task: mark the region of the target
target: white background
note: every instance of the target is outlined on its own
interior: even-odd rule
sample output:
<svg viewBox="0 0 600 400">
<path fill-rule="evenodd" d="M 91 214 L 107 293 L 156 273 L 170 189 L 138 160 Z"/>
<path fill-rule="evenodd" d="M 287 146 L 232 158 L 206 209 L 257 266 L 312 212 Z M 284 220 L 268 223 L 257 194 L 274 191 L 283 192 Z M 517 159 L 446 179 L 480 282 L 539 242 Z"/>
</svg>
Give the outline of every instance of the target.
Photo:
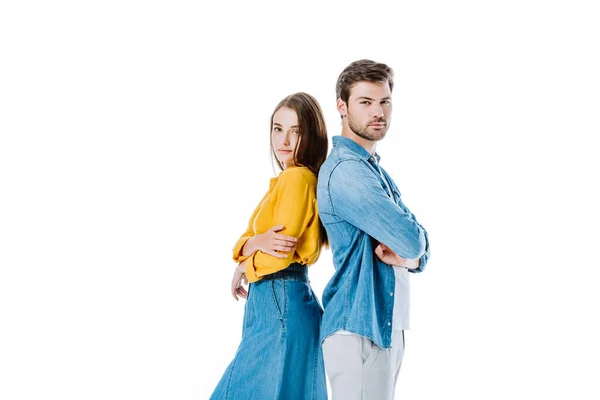
<svg viewBox="0 0 600 400">
<path fill-rule="evenodd" d="M 338 75 L 349 62 L 365 57 L 390 64 L 396 73 L 393 122 L 379 149 L 383 165 L 397 181 L 406 203 L 430 233 L 432 256 L 426 272 L 412 278 L 412 324 L 397 393 L 401 399 L 598 399 L 598 267 L 598 148 L 600 99 L 599 16 L 593 1 L 372 1 L 236 2 L 122 1 L 1 2 L 0 17 L 0 399 L 207 399 L 235 352 L 241 333 L 243 302 L 235 303 L 229 292 L 232 269 L 231 249 L 273 176 L 268 149 L 268 121 L 274 105 L 287 94 L 302 90 L 317 97 L 325 113 L 330 135 L 340 133 L 334 87 Z M 319 298 L 333 268 L 328 250 L 309 272 Z"/>
</svg>

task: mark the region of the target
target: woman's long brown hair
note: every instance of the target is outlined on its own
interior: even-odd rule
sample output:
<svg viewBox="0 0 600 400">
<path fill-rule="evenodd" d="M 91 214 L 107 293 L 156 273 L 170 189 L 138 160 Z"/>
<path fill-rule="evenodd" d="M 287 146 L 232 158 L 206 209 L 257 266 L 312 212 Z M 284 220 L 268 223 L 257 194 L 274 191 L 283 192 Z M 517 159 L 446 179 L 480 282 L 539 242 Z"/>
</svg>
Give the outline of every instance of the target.
<svg viewBox="0 0 600 400">
<path fill-rule="evenodd" d="M 299 92 L 290 95 L 281 100 L 272 113 L 270 123 L 270 132 L 272 132 L 274 115 L 280 108 L 285 107 L 289 108 L 295 111 L 298 117 L 299 132 L 299 136 L 295 152 L 295 165 L 304 166 L 311 170 L 317 177 L 320 169 L 328 153 L 328 142 L 327 131 L 322 110 L 317 100 L 312 96 L 303 92 Z M 326 232 L 319 218 L 319 222 L 322 244 L 328 247 L 328 241 Z M 276 156 L 271 139 L 271 154 L 282 171 L 284 167 Z"/>
</svg>

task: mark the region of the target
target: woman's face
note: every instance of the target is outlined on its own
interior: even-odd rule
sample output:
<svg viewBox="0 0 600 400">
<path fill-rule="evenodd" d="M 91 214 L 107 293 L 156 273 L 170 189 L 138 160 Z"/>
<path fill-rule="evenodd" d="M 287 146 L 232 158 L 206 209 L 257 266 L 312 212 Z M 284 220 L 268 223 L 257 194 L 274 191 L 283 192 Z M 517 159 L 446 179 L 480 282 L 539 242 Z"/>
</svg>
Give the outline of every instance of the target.
<svg viewBox="0 0 600 400">
<path fill-rule="evenodd" d="M 299 139 L 299 134 L 298 117 L 295 111 L 286 107 L 281 107 L 275 113 L 273 117 L 273 123 L 271 135 L 272 144 L 277 158 L 285 168 L 294 165 L 296 145 Z"/>
</svg>

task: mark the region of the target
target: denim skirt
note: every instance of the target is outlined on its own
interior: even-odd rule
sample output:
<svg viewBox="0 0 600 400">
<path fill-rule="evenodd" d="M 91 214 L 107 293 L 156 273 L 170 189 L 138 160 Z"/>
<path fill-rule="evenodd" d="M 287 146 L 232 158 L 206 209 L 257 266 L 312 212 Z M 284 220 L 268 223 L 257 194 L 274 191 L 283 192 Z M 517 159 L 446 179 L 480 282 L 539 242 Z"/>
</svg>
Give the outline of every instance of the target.
<svg viewBox="0 0 600 400">
<path fill-rule="evenodd" d="M 299 264 L 291 264 L 287 269 L 265 277 L 260 281 L 250 284 L 248 296 L 246 301 L 241 342 L 234 358 L 227 368 L 210 399 L 217 400 L 327 400 L 327 393 L 323 360 L 319 337 L 320 322 L 323 310 L 309 283 L 306 267 Z"/>
</svg>

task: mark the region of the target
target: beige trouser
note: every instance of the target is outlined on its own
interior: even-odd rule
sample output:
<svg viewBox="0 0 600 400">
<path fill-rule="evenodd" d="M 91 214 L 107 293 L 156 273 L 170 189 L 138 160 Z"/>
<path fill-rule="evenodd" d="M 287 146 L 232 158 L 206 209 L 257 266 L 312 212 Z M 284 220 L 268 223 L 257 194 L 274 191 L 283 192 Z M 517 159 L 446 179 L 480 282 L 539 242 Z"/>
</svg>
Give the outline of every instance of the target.
<svg viewBox="0 0 600 400">
<path fill-rule="evenodd" d="M 334 334 L 325 339 L 322 346 L 326 372 L 332 391 L 332 400 L 394 400 L 395 387 L 404 353 L 404 331 L 398 330 L 393 332 L 392 348 L 384 349 L 377 346 L 369 339 L 360 335 Z"/>
</svg>

